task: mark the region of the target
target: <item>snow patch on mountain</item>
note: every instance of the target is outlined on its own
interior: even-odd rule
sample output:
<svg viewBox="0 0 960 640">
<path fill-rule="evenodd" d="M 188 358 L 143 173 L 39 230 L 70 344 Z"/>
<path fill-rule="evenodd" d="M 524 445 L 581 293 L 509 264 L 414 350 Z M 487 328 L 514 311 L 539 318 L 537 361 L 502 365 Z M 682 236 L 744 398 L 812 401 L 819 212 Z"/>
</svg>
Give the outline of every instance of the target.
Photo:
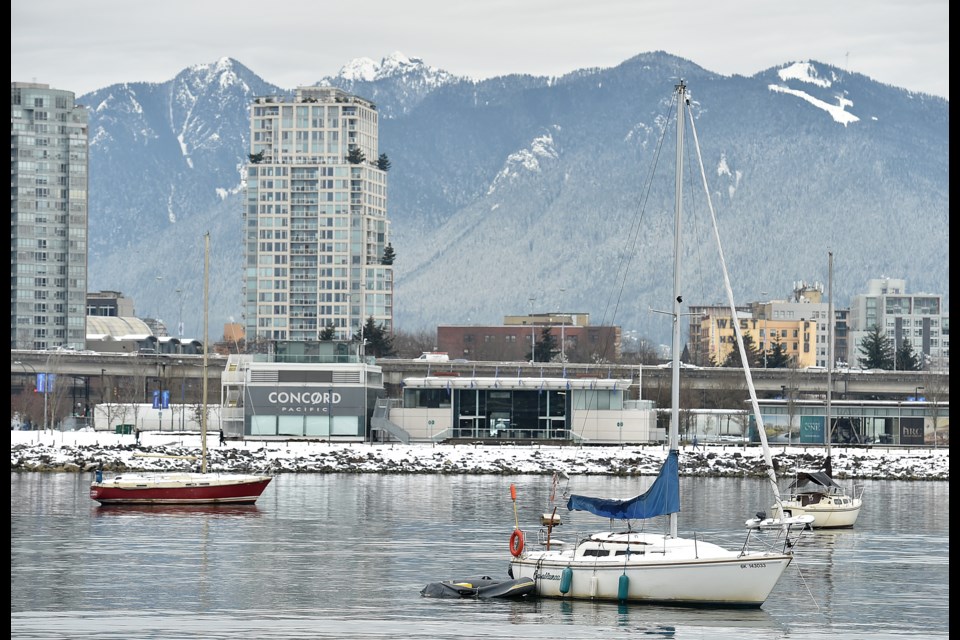
<svg viewBox="0 0 960 640">
<path fill-rule="evenodd" d="M 500 185 L 506 182 L 512 182 L 524 172 L 533 173 L 540 173 L 542 159 L 559 159 L 559 154 L 554 145 L 554 138 L 549 132 L 534 139 L 528 148 L 520 150 L 508 156 L 504 167 L 496 176 L 487 192 L 488 195 L 494 193 Z M 555 131 L 560 129 L 554 126 Z"/>
</svg>

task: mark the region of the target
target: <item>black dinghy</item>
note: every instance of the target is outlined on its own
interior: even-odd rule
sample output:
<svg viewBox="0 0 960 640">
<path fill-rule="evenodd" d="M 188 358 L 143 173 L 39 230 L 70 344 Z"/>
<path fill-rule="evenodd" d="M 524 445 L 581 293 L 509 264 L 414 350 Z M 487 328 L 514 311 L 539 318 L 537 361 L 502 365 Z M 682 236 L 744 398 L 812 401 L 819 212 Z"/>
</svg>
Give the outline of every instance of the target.
<svg viewBox="0 0 960 640">
<path fill-rule="evenodd" d="M 510 579 L 496 580 L 488 576 L 478 578 L 462 580 L 453 580 L 431 583 L 422 589 L 420 593 L 422 597 L 439 598 L 520 598 L 533 594 L 535 590 L 535 581 L 531 578 Z"/>
</svg>

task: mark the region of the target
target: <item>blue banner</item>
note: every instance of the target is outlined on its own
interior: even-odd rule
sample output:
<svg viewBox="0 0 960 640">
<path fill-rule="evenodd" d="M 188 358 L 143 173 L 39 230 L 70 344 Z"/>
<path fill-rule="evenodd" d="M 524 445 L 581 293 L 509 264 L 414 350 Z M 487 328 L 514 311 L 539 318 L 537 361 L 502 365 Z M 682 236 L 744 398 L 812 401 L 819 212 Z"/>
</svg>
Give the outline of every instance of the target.
<svg viewBox="0 0 960 640">
<path fill-rule="evenodd" d="M 152 407 L 155 409 L 161 409 L 160 400 L 160 390 L 154 390 L 153 393 Z"/>
<path fill-rule="evenodd" d="M 46 394 L 53 390 L 56 374 L 39 373 L 35 376 L 37 381 L 36 388 L 37 392 Z"/>
<path fill-rule="evenodd" d="M 161 408 L 165 409 L 169 408 L 170 394 L 170 390 L 163 390 L 161 396 Z"/>
</svg>

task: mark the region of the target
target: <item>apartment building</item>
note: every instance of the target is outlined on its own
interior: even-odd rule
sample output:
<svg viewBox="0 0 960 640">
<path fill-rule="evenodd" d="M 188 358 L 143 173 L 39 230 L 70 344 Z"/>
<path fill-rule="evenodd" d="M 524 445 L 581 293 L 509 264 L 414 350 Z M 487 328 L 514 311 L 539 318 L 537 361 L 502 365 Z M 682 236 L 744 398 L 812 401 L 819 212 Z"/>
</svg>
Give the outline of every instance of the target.
<svg viewBox="0 0 960 640">
<path fill-rule="evenodd" d="M 882 277 L 868 280 L 865 293 L 854 296 L 850 305 L 849 322 L 851 351 L 850 362 L 854 366 L 859 356 L 857 346 L 861 343 L 866 334 L 875 326 L 881 327 L 896 351 L 907 341 L 921 360 L 924 369 L 949 369 L 949 314 L 943 311 L 942 295 L 925 293 L 907 293 L 906 279 Z"/>
<path fill-rule="evenodd" d="M 387 173 L 390 161 L 378 149 L 378 110 L 372 102 L 331 87 L 299 87 L 293 96 L 265 96 L 256 98 L 250 108 L 250 160 L 246 168 L 244 215 L 244 332 L 248 342 L 315 341 L 332 329 L 332 339 L 349 341 L 369 318 L 389 332 L 393 330 L 393 267 L 387 215 Z"/>
<path fill-rule="evenodd" d="M 76 104 L 74 92 L 54 89 L 45 84 L 12 82 L 11 91 L 11 349 L 44 349 L 63 346 L 85 349 L 86 321 L 88 210 L 88 113 L 86 107 Z"/>
</svg>

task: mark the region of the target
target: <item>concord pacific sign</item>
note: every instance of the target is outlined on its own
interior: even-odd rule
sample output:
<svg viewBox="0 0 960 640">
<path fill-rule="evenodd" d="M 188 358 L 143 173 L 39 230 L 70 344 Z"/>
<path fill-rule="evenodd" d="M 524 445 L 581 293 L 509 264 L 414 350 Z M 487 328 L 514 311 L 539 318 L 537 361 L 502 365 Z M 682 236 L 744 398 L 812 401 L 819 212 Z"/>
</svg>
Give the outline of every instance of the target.
<svg viewBox="0 0 960 640">
<path fill-rule="evenodd" d="M 301 392 L 274 391 L 269 393 L 267 397 L 268 402 L 272 404 L 291 405 L 289 404 L 310 405 L 322 405 L 339 404 L 342 397 L 340 393 L 327 391 L 317 392 L 313 391 Z"/>
<path fill-rule="evenodd" d="M 292 386 L 267 388 L 248 386 L 246 390 L 248 410 L 257 415 L 276 414 L 317 414 L 340 415 L 359 415 L 363 406 L 363 390 L 342 387 Z"/>
</svg>

